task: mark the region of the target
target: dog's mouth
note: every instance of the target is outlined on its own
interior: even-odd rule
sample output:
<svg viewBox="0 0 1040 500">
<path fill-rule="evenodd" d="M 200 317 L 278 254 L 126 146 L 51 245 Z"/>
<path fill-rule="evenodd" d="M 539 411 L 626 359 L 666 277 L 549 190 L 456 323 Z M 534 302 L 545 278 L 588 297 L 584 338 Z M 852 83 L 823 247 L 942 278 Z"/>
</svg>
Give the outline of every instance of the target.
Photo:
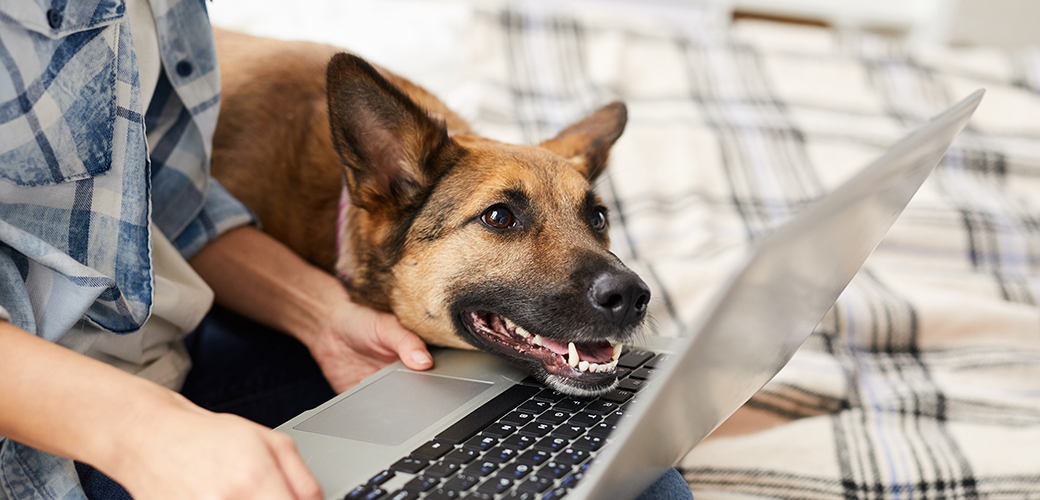
<svg viewBox="0 0 1040 500">
<path fill-rule="evenodd" d="M 531 333 L 507 318 L 489 311 L 462 312 L 462 322 L 472 334 L 489 345 L 491 351 L 520 361 L 528 365 L 536 364 L 534 372 L 543 382 L 557 390 L 581 396 L 592 396 L 612 389 L 616 384 L 617 363 L 622 349 L 622 343 L 613 343 L 607 340 L 585 341 L 562 341 Z"/>
</svg>

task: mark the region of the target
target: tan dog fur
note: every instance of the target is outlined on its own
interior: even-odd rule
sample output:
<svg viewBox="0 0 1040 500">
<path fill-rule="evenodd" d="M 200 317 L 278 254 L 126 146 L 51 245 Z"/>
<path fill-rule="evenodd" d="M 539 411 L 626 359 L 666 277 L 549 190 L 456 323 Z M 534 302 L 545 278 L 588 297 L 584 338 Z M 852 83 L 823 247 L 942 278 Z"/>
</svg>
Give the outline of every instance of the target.
<svg viewBox="0 0 1040 500">
<path fill-rule="evenodd" d="M 264 230 L 319 267 L 350 279 L 344 280 L 353 300 L 397 315 L 403 325 L 434 345 L 473 348 L 458 334 L 456 303 L 463 296 L 478 296 L 502 288 L 504 313 L 531 331 L 563 341 L 575 331 L 592 339 L 595 333 L 583 332 L 582 317 L 557 321 L 558 325 L 536 322 L 530 310 L 565 317 L 560 297 L 583 293 L 574 282 L 576 270 L 593 261 L 602 266 L 624 268 L 608 250 L 607 232 L 589 227 L 590 213 L 605 210 L 590 186 L 606 165 L 608 151 L 623 129 L 626 120 L 624 104 L 611 104 L 538 146 L 509 145 L 474 135 L 468 124 L 422 88 L 384 70 L 377 71 L 419 107 L 407 103 L 352 59 L 333 57 L 340 49 L 306 42 L 279 42 L 219 30 L 216 35 L 222 78 L 222 107 L 214 142 L 212 174 L 260 217 Z M 494 231 L 482 222 L 490 206 L 508 204 L 523 223 L 516 231 Z M 352 190 L 344 248 L 336 255 L 337 208 L 344 179 Z M 387 165 L 388 173 L 364 165 L 375 162 Z M 333 94 L 326 95 L 326 78 Z"/>
</svg>

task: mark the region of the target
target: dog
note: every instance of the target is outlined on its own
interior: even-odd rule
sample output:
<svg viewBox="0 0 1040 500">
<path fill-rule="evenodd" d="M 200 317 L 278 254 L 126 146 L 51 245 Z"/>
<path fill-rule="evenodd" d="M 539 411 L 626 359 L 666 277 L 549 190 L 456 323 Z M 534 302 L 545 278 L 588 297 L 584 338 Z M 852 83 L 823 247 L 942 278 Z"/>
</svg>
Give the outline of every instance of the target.
<svg viewBox="0 0 1040 500">
<path fill-rule="evenodd" d="M 645 320 L 650 291 L 644 282 L 609 251 L 607 208 L 591 187 L 607 165 L 609 151 L 624 129 L 628 115 L 624 103 L 611 103 L 538 145 L 511 145 L 480 137 L 462 119 L 420 86 L 334 47 L 305 42 L 282 42 L 218 30 L 216 37 L 222 76 L 222 107 L 213 142 L 212 173 L 222 185 L 257 214 L 265 231 L 316 265 L 341 278 L 353 301 L 392 314 L 429 344 L 483 350 L 505 358 L 556 390 L 578 396 L 600 395 L 617 385 L 616 366 L 623 344 L 637 334 Z"/>
</svg>

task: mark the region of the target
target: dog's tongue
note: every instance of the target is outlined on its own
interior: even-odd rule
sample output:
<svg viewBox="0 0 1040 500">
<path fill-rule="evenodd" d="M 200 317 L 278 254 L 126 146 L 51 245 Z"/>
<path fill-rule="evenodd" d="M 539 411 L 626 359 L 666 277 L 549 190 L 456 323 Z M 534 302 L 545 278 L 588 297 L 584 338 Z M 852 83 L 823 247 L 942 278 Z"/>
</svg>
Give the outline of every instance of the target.
<svg viewBox="0 0 1040 500">
<path fill-rule="evenodd" d="M 568 355 L 568 345 L 552 339 L 543 337 L 542 340 L 542 346 L 549 349 L 558 354 L 563 355 Z"/>
<path fill-rule="evenodd" d="M 575 347 L 578 352 L 580 359 L 594 363 L 603 363 L 611 360 L 613 353 L 613 347 L 608 341 L 598 341 L 596 342 L 576 342 Z M 542 345 L 547 348 L 560 355 L 567 356 L 569 352 L 569 345 L 549 338 L 542 338 Z"/>
</svg>

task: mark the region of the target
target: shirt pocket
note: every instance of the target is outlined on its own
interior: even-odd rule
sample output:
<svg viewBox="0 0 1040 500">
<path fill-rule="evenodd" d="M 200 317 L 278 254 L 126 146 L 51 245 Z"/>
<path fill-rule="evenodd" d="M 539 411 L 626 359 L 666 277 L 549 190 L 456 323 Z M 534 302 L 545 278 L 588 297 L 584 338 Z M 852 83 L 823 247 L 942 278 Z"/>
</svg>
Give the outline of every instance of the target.
<svg viewBox="0 0 1040 500">
<path fill-rule="evenodd" d="M 129 85 L 117 82 L 119 67 L 119 32 L 125 9 L 123 1 L 71 2 L 64 9 L 34 2 L 5 2 L 1 0 L 8 18 L 3 20 L 4 43 L 0 48 L 0 55 L 7 63 L 7 78 L 0 77 L 0 178 L 20 186 L 40 186 L 85 179 L 104 173 L 111 168 L 118 109 L 117 92 L 132 92 Z M 88 16 L 82 4 L 89 4 L 96 9 Z"/>
</svg>

